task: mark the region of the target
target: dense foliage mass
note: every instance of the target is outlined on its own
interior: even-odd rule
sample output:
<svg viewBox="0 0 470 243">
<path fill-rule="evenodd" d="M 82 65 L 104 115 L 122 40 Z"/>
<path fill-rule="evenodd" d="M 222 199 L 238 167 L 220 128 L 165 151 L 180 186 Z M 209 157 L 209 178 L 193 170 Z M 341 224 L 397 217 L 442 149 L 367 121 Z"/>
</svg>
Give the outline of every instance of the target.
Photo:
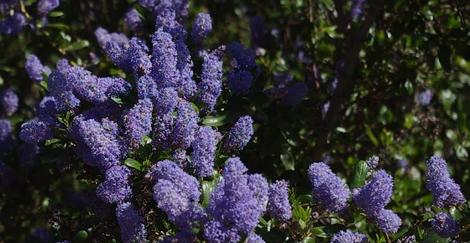
<svg viewBox="0 0 470 243">
<path fill-rule="evenodd" d="M 470 242 L 470 169 L 468 162 L 470 108 L 466 105 L 470 79 L 469 4 L 461 1 L 383 1 L 347 0 L 297 1 L 236 1 L 140 0 L 136 1 L 0 0 L 0 45 L 4 52 L 0 59 L 0 242 L 324 242 L 341 243 L 384 242 Z"/>
</svg>

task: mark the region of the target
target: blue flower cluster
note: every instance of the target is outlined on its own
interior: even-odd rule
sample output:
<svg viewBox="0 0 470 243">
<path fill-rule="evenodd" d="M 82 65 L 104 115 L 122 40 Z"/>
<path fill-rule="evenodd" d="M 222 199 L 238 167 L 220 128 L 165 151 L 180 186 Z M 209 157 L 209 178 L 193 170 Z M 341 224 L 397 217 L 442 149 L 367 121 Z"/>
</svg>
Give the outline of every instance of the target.
<svg viewBox="0 0 470 243">
<path fill-rule="evenodd" d="M 221 133 L 212 127 L 200 125 L 200 117 L 214 111 L 223 87 L 223 64 L 224 46 L 209 50 L 204 50 L 203 41 L 212 30 L 212 21 L 209 14 L 201 13 L 196 18 L 190 35 L 193 45 L 185 44 L 189 36 L 184 28 L 187 11 L 187 1 L 140 1 L 143 7 L 152 10 L 156 20 L 155 31 L 151 38 L 151 49 L 144 40 L 136 37 L 130 38 L 120 33 L 113 33 L 99 27 L 94 33 L 100 46 L 111 62 L 126 72 L 131 77 L 98 77 L 91 72 L 64 59 L 58 61 L 54 70 L 45 67 L 35 55 L 28 55 L 25 67 L 30 78 L 37 82 L 47 77 L 48 95 L 37 105 L 37 116 L 21 125 L 20 138 L 32 148 L 53 137 L 55 131 L 67 131 L 73 143 L 76 154 L 86 165 L 96 168 L 103 176 L 103 181 L 96 187 L 96 197 L 116 209 L 116 216 L 121 229 L 121 241 L 126 242 L 143 242 L 146 238 L 145 222 L 136 206 L 133 181 L 138 175 L 122 163 L 141 147 L 150 144 L 153 153 L 170 157 L 154 164 L 147 175 L 153 185 L 153 197 L 157 206 L 181 232 L 164 240 L 195 238 L 194 228 L 205 226 L 204 237 L 211 242 L 241 239 L 245 237 L 252 242 L 262 242 L 261 238 L 254 233 L 254 229 L 262 215 L 266 212 L 268 203 L 270 215 L 283 221 L 289 220 L 292 215 L 287 193 L 288 185 L 284 182 L 277 182 L 270 187 L 265 178 L 260 175 L 247 175 L 246 168 L 238 158 L 228 159 L 222 178 L 210 196 L 209 206 L 205 209 L 201 203 L 201 186 L 197 178 L 209 178 L 214 176 L 217 150 L 236 153 L 243 149 L 254 134 L 253 121 L 250 116 L 241 116 L 224 138 Z M 129 28 L 137 31 L 142 22 L 140 14 L 132 8 L 124 17 Z M 254 56 L 246 57 L 242 55 L 237 57 L 240 67 L 254 68 Z M 192 53 L 188 46 L 194 46 L 202 64 L 200 68 L 194 68 Z M 69 122 L 62 119 L 65 115 L 70 116 Z M 200 74 L 194 75 L 193 70 L 200 70 Z"/>
<path fill-rule="evenodd" d="M 11 89 L 6 89 L 0 92 L 0 115 L 6 116 L 10 116 L 14 114 L 18 109 L 19 103 L 19 99 L 16 93 Z"/>
<path fill-rule="evenodd" d="M 9 35 L 17 34 L 22 31 L 25 26 L 28 26 L 28 23 L 32 20 L 25 17 L 29 14 L 25 14 L 24 9 L 22 9 L 19 0 L 5 0 L 0 3 L 0 35 L 2 33 Z M 45 16 L 50 12 L 60 6 L 60 0 L 39 0 L 37 3 L 37 15 L 45 20 Z"/>
<path fill-rule="evenodd" d="M 348 188 L 344 182 L 332 172 L 328 165 L 322 162 L 311 164 L 308 171 L 309 178 L 312 185 L 313 191 L 313 195 L 317 203 L 323 208 L 329 210 L 333 212 L 340 212 L 346 209 L 348 205 L 348 200 L 350 197 L 350 192 Z"/>
<path fill-rule="evenodd" d="M 30 79 L 36 82 L 41 82 L 39 81 L 43 80 L 43 75 L 48 76 L 49 75 L 51 71 L 48 67 L 43 65 L 37 56 L 33 54 L 29 55 L 28 54 L 25 64 L 25 68 Z"/>
<path fill-rule="evenodd" d="M 443 212 L 438 212 L 433 218 L 431 222 L 431 225 L 434 231 L 439 235 L 443 237 L 450 237 L 454 236 L 458 233 L 459 229 L 459 226 L 457 222 L 448 214 Z"/>
<path fill-rule="evenodd" d="M 438 156 L 433 156 L 425 163 L 427 164 L 426 177 L 426 188 L 433 194 L 433 204 L 442 209 L 460 205 L 466 202 L 466 200 L 459 185 L 451 178 L 448 170 L 446 161 L 442 158 Z M 434 217 L 431 223 L 433 230 L 442 237 L 451 237 L 457 235 L 459 228 L 458 224 L 452 217 L 452 216 L 444 212 L 439 212 Z"/>
<path fill-rule="evenodd" d="M 432 193 L 433 197 L 433 203 L 438 207 L 442 208 L 454 206 L 464 203 L 466 201 L 464 196 L 461 191 L 460 186 L 451 178 L 447 168 L 447 162 L 442 158 L 437 156 L 433 156 L 427 161 L 426 180 L 426 188 Z"/>
<path fill-rule="evenodd" d="M 345 231 L 341 231 L 335 234 L 332 238 L 330 242 L 331 243 L 367 243 L 368 241 L 367 237 L 365 235 L 355 232 L 349 231 L 351 230 L 347 230 Z"/>
<path fill-rule="evenodd" d="M 132 30 L 137 30 L 141 27 L 142 23 L 142 21 L 141 17 L 139 13 L 135 8 L 132 8 L 128 10 L 125 15 L 125 22 L 128 28 Z"/>
<path fill-rule="evenodd" d="M 254 230 L 260 218 L 267 209 L 269 186 L 265 178 L 258 174 L 250 175 L 246 174 L 247 170 L 239 158 L 229 158 L 226 163 L 223 172 L 223 178 L 215 188 L 210 198 L 209 205 L 207 210 L 209 219 L 204 228 L 204 236 L 210 242 L 237 242 L 245 237 L 251 238 Z"/>
<path fill-rule="evenodd" d="M 376 171 L 371 179 L 361 189 L 356 189 L 353 193 L 353 200 L 357 206 L 365 212 L 370 218 L 374 219 L 381 230 L 386 233 L 393 233 L 397 232 L 402 223 L 400 218 L 392 211 L 384 208 L 391 200 L 393 189 L 393 178 L 383 170 Z"/>
</svg>

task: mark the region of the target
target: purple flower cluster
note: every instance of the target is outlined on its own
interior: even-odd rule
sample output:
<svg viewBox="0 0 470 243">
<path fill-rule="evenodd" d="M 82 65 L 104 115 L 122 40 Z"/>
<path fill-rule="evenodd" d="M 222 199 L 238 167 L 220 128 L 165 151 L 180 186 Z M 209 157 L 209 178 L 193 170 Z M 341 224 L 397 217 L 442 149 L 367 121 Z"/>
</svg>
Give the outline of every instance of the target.
<svg viewBox="0 0 470 243">
<path fill-rule="evenodd" d="M 351 230 L 347 230 L 345 231 L 341 231 L 335 234 L 332 238 L 330 242 L 331 243 L 367 243 L 368 241 L 367 237 L 365 235 L 355 232 L 349 231 Z"/>
<path fill-rule="evenodd" d="M 26 69 L 31 79 L 38 81 L 48 74 L 48 93 L 37 106 L 37 116 L 21 125 L 20 137 L 25 143 L 21 150 L 36 155 L 38 144 L 53 137 L 55 131 L 67 131 L 76 153 L 86 165 L 96 168 L 105 177 L 96 188 L 96 198 L 116 208 L 116 217 L 121 229 L 121 241 L 126 242 L 142 242 L 146 240 L 145 222 L 132 202 L 135 197 L 133 183 L 138 174 L 122 163 L 128 157 L 139 159 L 141 150 L 137 150 L 145 136 L 151 137 L 152 154 L 173 159 L 158 162 L 152 166 L 148 175 L 153 185 L 153 197 L 158 207 L 181 232 L 164 240 L 193 241 L 196 237 L 193 231 L 195 227 L 204 227 L 203 237 L 210 242 L 238 241 L 245 238 L 250 242 L 264 242 L 254 231 L 269 202 L 269 214 L 285 222 L 292 217 L 291 207 L 288 200 L 288 183 L 281 181 L 270 186 L 262 175 L 249 175 L 246 168 L 238 158 L 228 159 L 223 175 L 215 189 L 204 198 L 209 205 L 206 209 L 201 204 L 201 186 L 197 178 L 206 178 L 214 176 L 217 147 L 223 136 L 214 127 L 200 126 L 200 109 L 203 115 L 212 112 L 222 91 L 224 45 L 212 51 L 204 49 L 202 41 L 212 30 L 212 20 L 208 14 L 199 14 L 196 18 L 190 35 L 186 32 L 184 23 L 187 13 L 188 2 L 183 0 L 174 1 L 166 0 L 159 1 L 141 0 L 141 4 L 155 15 L 156 30 L 151 39 L 151 48 L 147 47 L 145 40 L 137 38 L 129 38 L 123 34 L 109 32 L 101 27 L 96 30 L 95 35 L 102 50 L 113 63 L 131 76 L 135 83 L 116 77 L 98 77 L 91 72 L 64 59 L 58 61 L 52 73 L 34 54 L 27 58 Z M 253 135 L 253 120 L 247 115 L 237 121 L 227 135 L 222 145 L 225 151 L 237 152 L 244 148 Z M 242 72 L 251 72 L 256 66 L 253 53 L 241 46 L 244 53 L 233 53 L 236 68 Z M 134 8 L 125 14 L 129 29 L 136 29 L 142 24 L 139 14 Z M 191 39 L 199 44 L 193 46 L 202 59 L 201 67 L 195 68 L 186 40 Z M 26 156 L 22 160 L 27 165 L 35 158 Z M 52 5 L 44 5 L 44 9 L 53 9 Z M 193 75 L 193 69 L 201 72 Z"/>
<path fill-rule="evenodd" d="M 366 160 L 366 163 L 369 169 L 372 170 L 376 169 L 379 164 L 379 157 L 374 155 L 375 156 L 372 156 Z"/>
<path fill-rule="evenodd" d="M 443 212 L 438 212 L 434 217 L 431 222 L 432 229 L 439 235 L 443 237 L 451 237 L 456 236 L 459 230 L 459 226 L 457 222 L 448 214 Z"/>
<path fill-rule="evenodd" d="M 25 68 L 30 79 L 36 82 L 43 80 L 43 75 L 49 75 L 51 71 L 48 67 L 44 66 L 36 55 L 32 54 L 28 55 L 25 63 Z"/>
<path fill-rule="evenodd" d="M 60 1 L 58 0 L 40 0 L 38 3 L 37 7 L 38 13 L 39 15 L 44 16 L 46 15 L 51 11 L 59 7 Z"/>
<path fill-rule="evenodd" d="M 118 130 L 117 124 L 104 118 L 101 122 L 91 119 L 85 119 L 81 117 L 74 118 L 74 120 L 70 129 L 70 135 L 75 140 L 77 148 L 77 153 L 79 154 L 86 164 L 96 167 L 102 171 L 105 171 L 110 168 L 119 164 L 124 153 L 120 142 L 117 136 Z"/>
<path fill-rule="evenodd" d="M 130 90 L 130 84 L 120 78 L 105 77 L 101 78 L 94 75 L 81 67 L 69 65 L 68 61 L 62 59 L 57 64 L 57 68 L 53 71 L 49 77 L 48 84 L 50 94 L 55 98 L 60 107 L 58 107 L 61 112 L 72 109 L 77 108 L 81 102 L 87 102 L 95 104 L 99 104 L 108 101 L 113 97 L 127 94 Z"/>
<path fill-rule="evenodd" d="M 200 44 L 204 38 L 205 39 L 212 30 L 212 20 L 210 15 L 206 13 L 199 13 L 196 17 L 196 18 L 193 24 L 192 29 L 191 35 L 192 39 L 195 44 L 200 45 Z"/>
<path fill-rule="evenodd" d="M 155 182 L 153 198 L 157 203 L 158 207 L 168 215 L 169 220 L 179 226 L 182 231 L 190 232 L 192 226 L 204 220 L 206 216 L 203 210 L 198 203 L 201 193 L 199 190 L 200 185 L 196 178 L 193 177 L 185 172 L 175 163 L 168 160 L 158 162 L 149 173 L 149 177 Z"/>
<path fill-rule="evenodd" d="M 366 1 L 367 0 L 354 0 L 352 5 L 351 12 L 351 18 L 354 20 L 356 20 L 362 16 L 364 9 L 364 5 Z"/>
<path fill-rule="evenodd" d="M 19 3 L 19 1 L 10 1 L 4 0 L 0 2 L 0 14 L 4 16 L 4 18 L 0 20 L 0 34 L 3 33 L 8 35 L 12 35 L 17 34 L 23 30 L 23 28 L 29 24 L 27 19 L 25 15 L 23 14 L 22 7 Z M 59 0 L 39 0 L 37 6 L 37 10 L 38 16 L 44 18 L 46 21 L 45 17 L 48 13 L 59 6 L 60 2 Z"/>
<path fill-rule="evenodd" d="M 399 243 L 414 243 L 418 242 L 416 240 L 416 236 L 414 235 L 407 235 L 409 236 L 405 236 L 397 241 Z"/>
<path fill-rule="evenodd" d="M 117 203 L 121 203 L 127 201 L 131 198 L 132 194 L 132 190 L 130 186 L 129 179 L 131 172 L 126 166 L 116 165 L 106 170 L 105 175 L 105 179 L 97 188 L 97 196 L 103 201 L 110 204 Z"/>
<path fill-rule="evenodd" d="M 136 30 L 140 28 L 142 24 L 142 20 L 139 13 L 135 8 L 132 8 L 128 10 L 125 15 L 125 22 L 129 29 L 134 30 Z"/>
<path fill-rule="evenodd" d="M 443 158 L 436 156 L 432 156 L 427 162 L 427 169 L 425 174 L 426 178 L 426 188 L 432 193 L 433 197 L 433 203 L 438 207 L 442 208 L 455 206 L 464 203 L 466 200 L 464 196 L 461 191 L 460 186 L 451 178 L 447 168 L 447 163 Z"/>
<path fill-rule="evenodd" d="M 191 146 L 192 150 L 191 157 L 191 166 L 195 172 L 196 175 L 200 177 L 207 177 L 213 175 L 214 165 L 214 161 L 215 157 L 216 147 L 221 135 L 216 131 L 209 127 L 200 127 L 197 132 L 194 140 Z"/>
<path fill-rule="evenodd" d="M 21 13 L 17 12 L 14 12 L 14 14 L 8 16 L 2 20 L 0 20 L 0 33 L 3 33 L 8 35 L 12 35 L 17 34 L 22 31 L 23 28 L 27 25 L 27 21 L 25 16 Z"/>
<path fill-rule="evenodd" d="M 350 192 L 345 183 L 338 177 L 332 172 L 328 165 L 322 162 L 311 164 L 308 171 L 308 175 L 313 188 L 313 195 L 316 201 L 321 207 L 333 212 L 340 212 L 346 209 L 348 205 L 347 202 L 350 196 Z"/>
<path fill-rule="evenodd" d="M 387 233 L 396 233 L 401 225 L 401 219 L 393 211 L 383 208 L 390 202 L 393 191 L 393 178 L 383 170 L 380 170 L 375 173 L 370 181 L 360 189 L 356 189 L 353 193 L 353 199 L 356 205 L 366 213 L 370 217 L 376 221 L 381 230 Z"/>
<path fill-rule="evenodd" d="M 416 99 L 417 99 L 418 104 L 422 106 L 428 106 L 431 102 L 433 96 L 433 92 L 431 90 L 427 89 L 418 94 Z"/>
<path fill-rule="evenodd" d="M 401 225 L 402 222 L 399 216 L 391 210 L 385 209 L 381 209 L 377 215 L 376 214 L 375 220 L 377 224 L 381 230 L 387 233 L 393 233 L 397 232 L 397 231 Z"/>
<path fill-rule="evenodd" d="M 279 181 L 274 182 L 276 183 L 271 184 L 269 189 L 267 210 L 270 215 L 275 218 L 281 221 L 285 221 L 289 220 L 292 216 L 292 209 L 288 197 L 288 183 L 283 180 Z"/>
<path fill-rule="evenodd" d="M 146 242 L 147 232 L 145 227 L 144 220 L 139 214 L 136 208 L 130 203 L 126 202 L 121 204 L 117 206 L 116 210 L 116 214 L 117 220 L 121 230 L 121 238 L 122 242 L 127 243 L 142 242 Z"/>
<path fill-rule="evenodd" d="M 162 89 L 165 88 L 172 87 L 176 88 L 178 84 L 179 78 L 179 72 L 177 68 L 178 54 L 176 49 L 176 45 L 173 41 L 171 34 L 166 32 L 162 29 L 158 29 L 152 37 L 153 52 L 152 55 L 153 59 L 152 76 L 156 83 L 158 88 Z"/>
<path fill-rule="evenodd" d="M 203 60 L 201 77 L 201 81 L 198 85 L 198 96 L 200 101 L 208 111 L 212 111 L 214 108 L 216 102 L 222 91 L 223 61 L 223 48 L 219 48 L 214 50 L 210 52 L 203 51 L 200 55 Z"/>
<path fill-rule="evenodd" d="M 241 116 L 238 120 L 230 130 L 225 139 L 223 146 L 225 151 L 230 152 L 237 152 L 243 149 L 247 145 L 254 133 L 253 126 L 253 119 L 249 116 Z"/>
<path fill-rule="evenodd" d="M 42 142 L 53 137 L 53 133 L 52 129 L 50 125 L 47 121 L 42 120 L 38 118 L 35 118 L 22 124 L 19 136 L 21 140 L 27 143 L 32 144 L 36 144 L 40 142 Z"/>
<path fill-rule="evenodd" d="M 230 55 L 232 59 L 231 65 L 233 69 L 228 75 L 228 86 L 233 93 L 237 95 L 243 95 L 248 93 L 254 79 L 258 74 L 259 70 L 255 61 L 256 56 L 254 51 L 252 49 L 246 48 L 240 43 L 235 42 L 228 45 L 227 50 Z"/>
<path fill-rule="evenodd" d="M 140 143 L 145 135 L 146 136 L 150 133 L 152 124 L 152 113 L 153 107 L 152 102 L 148 99 L 143 99 L 138 101 L 138 103 L 123 116 L 123 122 L 125 130 L 125 136 L 131 148 L 138 148 Z"/>
<path fill-rule="evenodd" d="M 199 119 L 197 114 L 190 102 L 181 100 L 176 106 L 173 111 L 156 117 L 153 133 L 153 141 L 156 148 L 165 150 L 171 148 L 178 149 L 185 149 L 189 147 L 193 141 L 198 127 L 197 123 Z"/>
<path fill-rule="evenodd" d="M 0 114 L 5 114 L 3 115 L 9 116 L 13 115 L 17 110 L 19 105 L 19 99 L 16 93 L 11 89 L 6 89 L 0 92 Z"/>
<path fill-rule="evenodd" d="M 208 208 L 208 214 L 211 219 L 205 224 L 204 231 L 205 238 L 210 242 L 238 242 L 242 237 L 252 234 L 254 229 L 262 215 L 266 210 L 268 199 L 269 186 L 265 178 L 258 174 L 250 175 L 246 174 L 247 170 L 239 158 L 231 158 L 227 160 L 223 173 L 223 178 L 216 187 L 211 195 Z"/>
</svg>

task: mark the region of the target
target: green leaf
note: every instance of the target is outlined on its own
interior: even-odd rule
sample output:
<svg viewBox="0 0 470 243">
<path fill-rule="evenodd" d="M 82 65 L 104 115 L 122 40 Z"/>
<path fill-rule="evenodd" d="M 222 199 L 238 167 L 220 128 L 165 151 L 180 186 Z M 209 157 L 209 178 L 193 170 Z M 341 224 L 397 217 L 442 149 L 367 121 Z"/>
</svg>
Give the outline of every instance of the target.
<svg viewBox="0 0 470 243">
<path fill-rule="evenodd" d="M 290 146 L 284 146 L 283 149 L 282 153 L 280 155 L 280 159 L 285 169 L 289 171 L 294 171 L 295 169 L 295 159 Z"/>
<path fill-rule="evenodd" d="M 52 17 L 59 17 L 64 15 L 64 13 L 60 11 L 53 11 L 49 13 L 49 16 Z"/>
<path fill-rule="evenodd" d="M 216 127 L 219 126 L 225 125 L 227 122 L 227 115 L 223 114 L 222 115 L 214 116 L 208 116 L 204 118 L 203 117 L 202 123 L 203 125 Z"/>
<path fill-rule="evenodd" d="M 326 238 L 327 236 L 327 235 L 324 230 L 325 226 L 317 226 L 319 227 L 314 227 L 312 230 L 312 232 L 315 236 L 323 238 Z"/>
<path fill-rule="evenodd" d="M 64 48 L 65 51 L 75 51 L 89 46 L 89 42 L 86 40 L 79 40 Z"/>
<path fill-rule="evenodd" d="M 209 202 L 210 196 L 212 193 L 212 192 L 217 184 L 217 182 L 218 180 L 213 179 L 215 180 L 209 181 L 202 181 L 202 197 L 203 195 L 202 206 L 206 208 Z"/>
<path fill-rule="evenodd" d="M 311 237 L 307 237 L 303 239 L 302 242 L 305 243 L 315 243 L 315 238 Z"/>
<path fill-rule="evenodd" d="M 122 105 L 123 104 L 124 104 L 123 100 L 119 97 L 111 97 L 111 100 L 118 104 Z"/>
<path fill-rule="evenodd" d="M 369 126 L 365 124 L 364 126 L 366 130 L 366 133 L 372 143 L 376 146 L 379 144 L 378 140 L 374 134 Z"/>
<path fill-rule="evenodd" d="M 139 171 L 143 170 L 142 169 L 142 164 L 138 161 L 134 159 L 130 158 L 127 158 L 124 162 L 124 164 Z"/>
<path fill-rule="evenodd" d="M 83 241 L 87 239 L 88 237 L 88 232 L 84 230 L 80 230 L 75 236 L 75 241 Z"/>
<path fill-rule="evenodd" d="M 367 176 L 368 168 L 367 163 L 364 161 L 360 161 L 356 164 L 355 168 L 355 172 L 354 177 L 352 183 L 352 188 L 356 188 L 360 187 L 365 184 L 366 176 Z"/>
<path fill-rule="evenodd" d="M 55 29 L 67 31 L 69 30 L 69 26 L 65 24 L 61 23 L 50 23 L 45 26 L 49 28 L 53 28 Z"/>
</svg>

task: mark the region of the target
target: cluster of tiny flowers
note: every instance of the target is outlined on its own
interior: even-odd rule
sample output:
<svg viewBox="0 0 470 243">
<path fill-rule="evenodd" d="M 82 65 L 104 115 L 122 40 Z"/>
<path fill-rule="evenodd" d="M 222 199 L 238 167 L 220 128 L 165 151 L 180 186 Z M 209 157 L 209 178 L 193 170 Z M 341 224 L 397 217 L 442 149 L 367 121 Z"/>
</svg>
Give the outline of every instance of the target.
<svg viewBox="0 0 470 243">
<path fill-rule="evenodd" d="M 212 30 L 212 20 L 209 14 L 205 13 L 199 13 L 196 17 L 196 18 L 193 24 L 191 35 L 192 38 L 194 43 L 199 44 L 201 43 L 203 39 L 205 39 Z"/>
<path fill-rule="evenodd" d="M 418 242 L 416 240 L 416 236 L 414 235 L 410 235 L 406 236 L 402 238 L 397 241 L 399 243 L 414 243 Z"/>
<path fill-rule="evenodd" d="M 254 132 L 253 129 L 253 119 L 249 116 L 240 117 L 233 127 L 231 129 L 227 135 L 224 142 L 224 150 L 228 152 L 236 152 L 241 150 L 247 145 L 251 138 Z"/>
<path fill-rule="evenodd" d="M 212 175 L 213 173 L 215 154 L 217 148 L 217 144 L 220 139 L 221 134 L 209 127 L 200 127 L 196 134 L 195 139 L 191 146 L 192 147 L 191 160 L 191 166 L 194 170 L 196 175 L 200 177 L 207 177 Z"/>
<path fill-rule="evenodd" d="M 110 168 L 105 172 L 105 179 L 97 188 L 97 196 L 102 200 L 107 203 L 120 203 L 128 201 L 132 195 L 132 190 L 130 186 L 129 179 L 131 172 L 127 167 L 118 165 Z"/>
<path fill-rule="evenodd" d="M 201 193 L 199 190 L 200 186 L 198 180 L 192 176 L 188 174 L 175 163 L 168 160 L 158 162 L 149 172 L 149 176 L 155 184 L 153 188 L 154 192 L 153 196 L 159 208 L 166 213 L 170 221 L 179 227 L 183 232 L 190 232 L 192 226 L 199 223 L 205 219 L 205 214 L 201 206 L 198 204 Z"/>
<path fill-rule="evenodd" d="M 1 3 L 0 11 L 0 15 L 4 15 L 4 19 L 0 19 L 0 33 L 2 33 L 10 35 L 19 33 L 27 24 L 27 20 L 23 13 L 22 14 L 20 10 L 19 1 L 15 0 L 11 1 L 6 1 Z"/>
<path fill-rule="evenodd" d="M 366 163 L 369 169 L 371 170 L 376 169 L 379 164 L 379 157 L 377 156 L 372 156 L 366 160 Z"/>
<path fill-rule="evenodd" d="M 200 55 L 203 60 L 202 72 L 201 81 L 198 85 L 198 97 L 200 101 L 205 107 L 207 110 L 212 111 L 214 108 L 216 102 L 222 91 L 222 80 L 223 70 L 222 66 L 223 48 L 219 48 L 210 52 L 201 51 Z"/>
<path fill-rule="evenodd" d="M 16 93 L 11 89 L 6 89 L 0 92 L 0 115 L 9 116 L 13 115 L 18 109 L 19 103 L 19 99 Z"/>
<path fill-rule="evenodd" d="M 0 33 L 2 33 L 10 35 L 17 34 L 22 31 L 24 27 L 28 25 L 28 20 L 24 14 L 21 8 L 20 1 L 16 0 L 9 0 L 7 1 L 2 1 L 0 4 L 0 15 L 4 15 L 4 19 L 0 19 Z M 47 14 L 58 7 L 59 7 L 60 1 L 58 0 L 39 0 L 37 4 L 37 12 L 38 16 L 46 20 L 45 17 Z"/>
<path fill-rule="evenodd" d="M 451 178 L 447 168 L 447 163 L 443 158 L 436 156 L 432 156 L 427 162 L 427 169 L 425 174 L 426 178 L 426 188 L 432 193 L 433 197 L 433 202 L 436 206 L 441 208 L 455 206 L 464 203 L 466 200 L 464 196 L 461 191 L 460 186 Z"/>
<path fill-rule="evenodd" d="M 368 238 L 364 235 L 359 233 L 350 231 L 351 230 L 347 230 L 345 231 L 341 231 L 335 234 L 332 238 L 330 242 L 331 243 L 366 243 L 368 242 Z"/>
<path fill-rule="evenodd" d="M 431 102 L 433 96 L 433 92 L 431 90 L 427 89 L 418 94 L 416 98 L 417 102 L 420 106 L 428 106 Z"/>
<path fill-rule="evenodd" d="M 30 79 L 36 82 L 43 80 L 43 75 L 47 76 L 49 75 L 51 71 L 48 67 L 43 65 L 37 56 L 33 54 L 29 55 L 28 54 L 25 64 L 25 68 L 28 75 Z"/>
<path fill-rule="evenodd" d="M 132 8 L 128 10 L 125 15 L 125 22 L 129 29 L 133 30 L 137 30 L 141 27 L 142 23 L 142 20 L 139 13 L 135 8 Z"/>
<path fill-rule="evenodd" d="M 123 123 L 125 128 L 126 138 L 131 148 L 137 148 L 145 135 L 146 137 L 151 132 L 152 120 L 152 115 L 153 105 L 150 99 L 140 99 L 137 104 L 124 115 Z"/>
<path fill-rule="evenodd" d="M 362 16 L 364 9 L 364 5 L 366 1 L 367 0 L 354 0 L 352 5 L 351 12 L 351 18 L 354 20 L 356 20 Z"/>
<path fill-rule="evenodd" d="M 42 16 L 44 16 L 48 14 L 50 12 L 58 7 L 59 7 L 60 1 L 58 0 L 40 0 L 38 3 L 37 8 L 38 14 Z"/>
<path fill-rule="evenodd" d="M 350 197 L 350 192 L 348 188 L 344 182 L 332 172 L 328 165 L 322 162 L 311 164 L 308 171 L 308 175 L 313 188 L 313 195 L 317 203 L 323 208 L 333 212 L 340 212 L 344 210 L 348 205 L 347 201 Z"/>
<path fill-rule="evenodd" d="M 381 230 L 387 233 L 396 233 L 401 225 L 401 219 L 393 211 L 383 208 L 390 202 L 393 191 L 393 178 L 383 170 L 378 170 L 372 177 L 372 179 L 361 188 L 357 189 L 353 192 L 353 200 L 357 206 L 365 212 L 370 218 L 374 219 Z"/>
<path fill-rule="evenodd" d="M 280 180 L 270 185 L 269 192 L 269 198 L 267 208 L 268 213 L 273 217 L 281 221 L 285 221 L 289 220 L 292 216 L 292 211 L 291 206 L 289 202 L 288 195 L 288 184 L 285 180 Z"/>
<path fill-rule="evenodd" d="M 459 230 L 459 226 L 457 222 L 448 214 L 443 212 L 440 212 L 435 215 L 431 221 L 431 225 L 433 230 L 439 235 L 443 237 L 451 237 L 456 236 Z"/>
<path fill-rule="evenodd" d="M 232 58 L 231 63 L 233 70 L 229 72 L 228 77 L 228 86 L 233 93 L 237 95 L 243 95 L 248 93 L 254 79 L 259 73 L 258 67 L 255 61 L 256 59 L 256 55 L 255 51 L 249 48 L 244 47 L 242 44 L 236 42 L 230 44 L 227 48 L 228 52 Z"/>
<path fill-rule="evenodd" d="M 131 203 L 127 202 L 119 205 L 116 209 L 116 214 L 117 220 L 121 230 L 121 240 L 124 242 L 146 242 L 147 234 L 144 223 L 144 219 L 139 214 L 134 206 Z"/>
<path fill-rule="evenodd" d="M 216 103 L 222 91 L 223 64 L 224 46 L 210 50 L 204 49 L 202 43 L 212 29 L 212 20 L 208 14 L 199 14 L 196 18 L 190 38 L 183 26 L 187 15 L 187 1 L 139 1 L 143 7 L 152 11 L 156 19 L 155 31 L 151 38 L 151 48 L 147 47 L 144 40 L 135 37 L 129 38 L 120 33 L 111 33 L 101 27 L 96 30 L 95 35 L 101 48 L 111 62 L 133 77 L 136 82 L 129 82 L 122 78 L 112 77 L 98 77 L 89 71 L 64 59 L 58 61 L 53 72 L 43 65 L 35 55 L 27 56 L 26 69 L 32 81 L 40 81 L 47 75 L 48 95 L 38 104 L 36 117 L 22 124 L 19 137 L 29 145 L 26 149 L 37 152 L 38 145 L 54 136 L 55 131 L 68 131 L 68 137 L 72 139 L 76 155 L 87 165 L 95 168 L 105 177 L 96 189 L 96 197 L 116 209 L 116 217 L 121 229 L 121 241 L 126 242 L 145 242 L 147 235 L 144 222 L 133 202 L 136 197 L 132 182 L 137 175 L 124 165 L 123 161 L 141 147 L 146 136 L 151 140 L 152 153 L 160 153 L 170 157 L 153 165 L 147 175 L 153 186 L 153 197 L 157 206 L 179 230 L 174 236 L 167 237 L 163 241 L 195 241 L 194 228 L 204 227 L 203 237 L 209 242 L 237 242 L 242 239 L 252 242 L 264 242 L 254 231 L 256 225 L 269 206 L 269 215 L 282 221 L 288 221 L 292 216 L 291 207 L 288 200 L 288 184 L 282 180 L 270 186 L 264 176 L 247 174 L 247 169 L 238 158 L 232 158 L 227 161 L 223 174 L 210 197 L 207 208 L 201 205 L 201 186 L 197 178 L 212 177 L 219 143 L 222 152 L 237 153 L 247 145 L 254 133 L 253 120 L 250 116 L 241 116 L 224 137 L 215 128 L 200 125 L 200 115 L 206 115 L 216 109 Z M 236 68 L 252 71 L 256 66 L 253 55 L 241 45 L 230 45 Z M 185 39 L 191 39 L 202 64 L 198 75 L 193 74 L 193 60 Z M 125 21 L 130 29 L 135 29 L 143 22 L 134 8 L 126 14 Z M 65 114 L 72 117 L 67 121 L 61 119 Z"/>
<path fill-rule="evenodd" d="M 258 174 L 250 175 L 246 174 L 247 170 L 239 158 L 231 158 L 227 160 L 223 173 L 223 177 L 216 187 L 211 195 L 208 208 L 208 214 L 209 220 L 204 226 L 204 236 L 210 242 L 237 242 L 244 237 L 250 238 L 260 218 L 267 209 L 269 186 L 265 178 Z"/>
</svg>

